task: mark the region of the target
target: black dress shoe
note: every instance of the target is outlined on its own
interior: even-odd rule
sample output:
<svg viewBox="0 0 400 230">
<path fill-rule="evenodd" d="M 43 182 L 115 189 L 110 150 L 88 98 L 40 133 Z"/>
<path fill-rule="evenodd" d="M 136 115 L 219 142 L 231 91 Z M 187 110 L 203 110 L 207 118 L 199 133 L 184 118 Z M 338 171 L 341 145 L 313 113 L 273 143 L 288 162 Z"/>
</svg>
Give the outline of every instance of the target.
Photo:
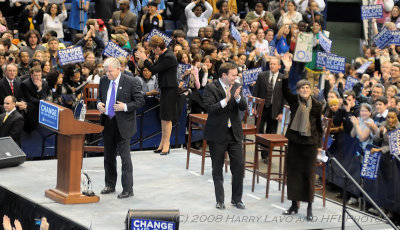
<svg viewBox="0 0 400 230">
<path fill-rule="evenodd" d="M 283 212 L 282 215 L 291 215 L 293 213 L 297 214 L 298 212 L 298 208 L 299 207 L 295 206 L 292 205 L 289 209 Z"/>
<path fill-rule="evenodd" d="M 153 152 L 157 154 L 162 152 L 162 149 L 157 149 L 153 151 Z"/>
<path fill-rule="evenodd" d="M 217 202 L 216 204 L 216 208 L 222 210 L 226 209 L 225 208 L 225 207 L 224 203 L 220 202 Z"/>
<path fill-rule="evenodd" d="M 237 202 L 232 200 L 231 203 L 232 205 L 239 209 L 245 209 L 245 204 L 241 201 L 237 201 Z"/>
<path fill-rule="evenodd" d="M 115 192 L 115 188 L 110 187 L 106 186 L 101 192 L 101 194 L 107 194 Z"/>
<path fill-rule="evenodd" d="M 120 193 L 117 197 L 120 199 L 127 198 L 131 196 L 135 196 L 134 195 L 133 191 L 129 191 L 131 192 L 124 192 Z"/>
</svg>

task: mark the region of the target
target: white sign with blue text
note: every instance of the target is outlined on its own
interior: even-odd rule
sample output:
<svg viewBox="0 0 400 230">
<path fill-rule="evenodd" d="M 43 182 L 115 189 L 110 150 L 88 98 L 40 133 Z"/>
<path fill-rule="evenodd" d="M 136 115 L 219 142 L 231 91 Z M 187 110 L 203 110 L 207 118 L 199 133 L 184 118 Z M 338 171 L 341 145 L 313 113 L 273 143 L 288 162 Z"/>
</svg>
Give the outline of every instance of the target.
<svg viewBox="0 0 400 230">
<path fill-rule="evenodd" d="M 59 109 L 57 106 L 50 104 L 50 103 L 43 100 L 41 100 L 39 106 L 39 123 L 46 126 L 51 128 L 55 130 L 58 130 L 59 126 Z"/>
<path fill-rule="evenodd" d="M 396 129 L 388 133 L 389 144 L 390 152 L 392 155 L 396 155 L 399 156 L 400 154 L 400 129 Z"/>
<path fill-rule="evenodd" d="M 318 52 L 317 54 L 317 58 L 316 63 L 318 67 L 324 67 L 332 72 L 337 73 L 341 72 L 344 73 L 345 71 L 346 58 L 339 56 L 335 54 L 322 52 Z"/>
<path fill-rule="evenodd" d="M 375 180 L 377 177 L 381 155 L 381 152 L 379 152 L 371 153 L 371 148 L 376 148 L 375 146 L 371 145 L 367 145 L 364 154 L 363 163 L 362 161 L 360 176 L 364 178 L 369 178 L 367 179 Z"/>
<path fill-rule="evenodd" d="M 234 39 L 238 42 L 239 46 L 241 46 L 241 38 L 240 33 L 234 25 L 234 23 L 231 23 L 231 34 Z"/>
<path fill-rule="evenodd" d="M 79 47 L 70 48 L 66 49 L 58 50 L 57 53 L 60 63 L 61 66 L 68 64 L 82 62 L 86 61 L 85 60 L 83 54 L 82 47 L 79 46 Z"/>
<path fill-rule="evenodd" d="M 151 38 L 156 35 L 161 37 L 164 41 L 167 47 L 171 42 L 172 40 L 173 39 L 166 34 L 154 28 L 149 34 L 146 39 L 146 41 L 150 41 Z"/>
<path fill-rule="evenodd" d="M 260 72 L 262 72 L 262 67 L 257 67 L 259 68 L 254 68 L 243 71 L 242 75 L 243 77 L 243 85 L 249 85 L 256 81 Z"/>
<path fill-rule="evenodd" d="M 128 52 L 121 47 L 117 44 L 112 41 L 109 41 L 103 51 L 103 55 L 110 57 L 114 57 L 117 58 L 123 56 L 121 57 L 126 57 L 128 56 Z"/>
<path fill-rule="evenodd" d="M 306 33 L 302 32 L 304 33 L 299 33 L 296 41 L 296 45 L 294 53 L 294 57 L 293 60 L 299 62 L 308 62 L 312 61 L 312 50 L 313 34 L 311 33 Z"/>
<path fill-rule="evenodd" d="M 372 19 L 377 18 L 382 18 L 383 16 L 383 5 L 381 4 L 377 4 L 379 5 L 365 5 L 361 6 L 361 16 L 362 20 Z"/>
</svg>

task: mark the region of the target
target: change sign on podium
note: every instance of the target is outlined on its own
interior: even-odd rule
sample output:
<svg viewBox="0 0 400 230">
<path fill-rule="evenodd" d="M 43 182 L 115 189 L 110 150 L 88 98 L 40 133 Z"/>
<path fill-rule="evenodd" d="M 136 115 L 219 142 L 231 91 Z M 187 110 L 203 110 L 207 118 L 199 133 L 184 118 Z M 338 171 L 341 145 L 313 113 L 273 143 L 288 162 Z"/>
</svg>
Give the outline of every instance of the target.
<svg viewBox="0 0 400 230">
<path fill-rule="evenodd" d="M 39 123 L 46 126 L 56 130 L 60 129 L 59 128 L 59 108 L 45 101 L 41 100 L 39 106 Z"/>
</svg>

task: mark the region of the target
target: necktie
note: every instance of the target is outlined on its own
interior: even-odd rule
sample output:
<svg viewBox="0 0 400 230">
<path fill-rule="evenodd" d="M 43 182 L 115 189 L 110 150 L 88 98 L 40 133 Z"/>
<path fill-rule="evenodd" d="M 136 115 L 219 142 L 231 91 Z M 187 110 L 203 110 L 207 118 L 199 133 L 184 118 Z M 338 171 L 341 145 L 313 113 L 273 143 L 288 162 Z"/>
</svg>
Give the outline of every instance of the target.
<svg viewBox="0 0 400 230">
<path fill-rule="evenodd" d="M 3 120 L 3 124 L 5 122 L 9 115 L 7 112 Z"/>
<path fill-rule="evenodd" d="M 265 101 L 266 107 L 267 109 L 271 104 L 271 103 L 273 92 L 273 75 L 274 74 L 270 73 L 270 77 L 269 82 L 267 88 L 267 93 Z"/>
<path fill-rule="evenodd" d="M 28 20 L 30 23 L 30 28 L 31 30 L 34 29 L 33 18 L 29 17 Z"/>
<path fill-rule="evenodd" d="M 10 86 L 13 96 L 14 94 L 14 92 L 13 81 L 10 81 Z"/>
<path fill-rule="evenodd" d="M 113 81 L 112 86 L 112 88 L 109 102 L 108 109 L 108 116 L 111 118 L 113 118 L 115 114 L 115 110 L 114 112 L 113 106 L 115 103 L 115 81 Z"/>
<path fill-rule="evenodd" d="M 230 118 L 228 118 L 227 128 L 228 127 L 229 129 L 232 125 L 231 124 Z M 229 88 L 229 86 L 226 86 L 225 88 L 225 92 L 227 95 Z"/>
</svg>

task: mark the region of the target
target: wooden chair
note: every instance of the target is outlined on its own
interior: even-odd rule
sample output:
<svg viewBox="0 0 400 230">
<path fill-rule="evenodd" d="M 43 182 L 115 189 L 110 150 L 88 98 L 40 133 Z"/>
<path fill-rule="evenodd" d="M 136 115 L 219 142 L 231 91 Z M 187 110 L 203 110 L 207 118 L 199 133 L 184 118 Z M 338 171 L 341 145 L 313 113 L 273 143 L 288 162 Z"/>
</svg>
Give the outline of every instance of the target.
<svg viewBox="0 0 400 230">
<path fill-rule="evenodd" d="M 325 169 L 326 164 L 325 162 L 317 161 L 316 166 L 321 168 L 322 172 L 322 181 L 321 185 L 317 184 L 316 183 L 314 191 L 322 191 L 323 205 L 323 207 L 325 207 L 326 201 L 326 173 Z M 327 144 L 330 133 L 330 131 L 332 124 L 332 119 L 324 117 L 322 122 L 323 124 L 324 133 L 323 134 L 323 140 L 322 147 L 323 151 L 326 151 L 327 149 Z"/>
<path fill-rule="evenodd" d="M 253 162 L 250 162 L 246 161 L 246 146 L 249 145 L 254 145 L 255 141 L 246 138 L 247 135 L 254 135 L 258 133 L 259 133 L 259 129 L 265 100 L 263 99 L 251 96 L 248 96 L 247 100 L 248 102 L 248 108 L 245 112 L 245 114 L 242 125 L 243 135 L 243 140 L 242 144 L 243 146 L 242 154 L 243 152 L 243 157 L 245 164 L 245 168 L 253 168 Z M 227 172 L 227 166 L 230 164 L 227 153 L 225 153 L 225 172 Z M 254 124 L 251 124 L 249 120 L 250 116 L 254 118 Z"/>
<path fill-rule="evenodd" d="M 190 152 L 201 156 L 202 157 L 201 164 L 201 175 L 204 175 L 204 173 L 205 158 L 210 156 L 208 155 L 210 154 L 206 154 L 207 142 L 203 137 L 202 144 L 202 149 L 200 150 L 195 149 L 191 147 L 191 143 L 192 135 L 193 130 L 202 130 L 204 131 L 205 126 L 208 116 L 208 114 L 189 114 L 189 126 L 188 124 L 189 129 L 188 133 L 187 154 L 186 169 L 189 169 L 190 156 Z"/>
<path fill-rule="evenodd" d="M 84 88 L 83 91 L 84 102 L 88 107 L 88 103 L 93 102 L 91 103 L 96 103 L 97 101 L 97 97 L 99 89 L 99 84 L 88 83 Z M 84 119 L 91 121 L 99 121 L 101 113 L 97 109 L 87 109 L 86 112 L 86 118 Z"/>
<path fill-rule="evenodd" d="M 83 96 L 84 102 L 86 105 L 86 114 L 85 119 L 91 121 L 97 122 L 100 121 L 100 117 L 101 113 L 97 109 L 88 109 L 88 104 L 92 103 L 96 104 L 97 100 L 97 97 L 99 89 L 99 84 L 88 83 L 84 88 L 83 91 Z M 104 152 L 104 147 L 102 146 L 90 146 L 86 145 L 85 147 L 84 145 L 84 152 Z"/>
<path fill-rule="evenodd" d="M 267 179 L 266 188 L 266 199 L 269 195 L 269 188 L 270 180 L 274 180 L 279 182 L 279 189 L 281 189 L 281 181 L 282 183 L 282 187 L 281 202 L 285 201 L 284 200 L 284 189 L 285 161 L 285 157 L 287 153 L 287 147 L 288 139 L 284 136 L 284 132 L 288 124 L 290 111 L 289 112 L 289 107 L 285 106 L 283 111 L 284 115 L 284 119 L 282 119 L 281 128 L 281 134 L 256 134 L 256 143 L 254 155 L 253 169 L 252 192 L 254 192 L 255 182 L 255 178 L 257 174 L 257 183 L 259 182 L 258 177 L 261 176 Z M 268 150 L 269 160 L 267 171 L 267 173 L 264 173 L 259 170 L 259 163 L 258 152 L 261 150 Z M 272 161 L 273 157 L 279 157 L 279 172 L 271 172 Z M 279 147 L 278 153 L 274 153 L 274 147 Z M 272 175 L 276 175 L 278 176 L 272 179 Z M 261 147 L 260 144 L 262 144 L 266 147 Z"/>
</svg>

